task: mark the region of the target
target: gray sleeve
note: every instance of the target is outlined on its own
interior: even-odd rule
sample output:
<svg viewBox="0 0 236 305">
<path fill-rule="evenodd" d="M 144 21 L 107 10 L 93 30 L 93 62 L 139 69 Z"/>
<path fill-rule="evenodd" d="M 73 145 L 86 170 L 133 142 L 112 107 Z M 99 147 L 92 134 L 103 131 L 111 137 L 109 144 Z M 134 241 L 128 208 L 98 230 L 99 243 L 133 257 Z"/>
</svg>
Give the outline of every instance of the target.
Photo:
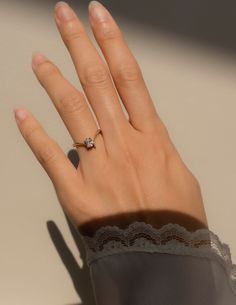
<svg viewBox="0 0 236 305">
<path fill-rule="evenodd" d="M 229 246 L 221 242 L 213 232 L 207 229 L 199 229 L 194 232 L 190 232 L 180 225 L 170 223 L 159 229 L 155 229 L 149 224 L 142 222 L 134 222 L 125 229 L 121 229 L 116 226 L 105 226 L 99 229 L 93 237 L 84 236 L 84 241 L 87 252 L 87 263 L 90 268 L 90 275 L 97 305 L 211 305 L 236 305 L 236 265 L 232 264 Z"/>
</svg>

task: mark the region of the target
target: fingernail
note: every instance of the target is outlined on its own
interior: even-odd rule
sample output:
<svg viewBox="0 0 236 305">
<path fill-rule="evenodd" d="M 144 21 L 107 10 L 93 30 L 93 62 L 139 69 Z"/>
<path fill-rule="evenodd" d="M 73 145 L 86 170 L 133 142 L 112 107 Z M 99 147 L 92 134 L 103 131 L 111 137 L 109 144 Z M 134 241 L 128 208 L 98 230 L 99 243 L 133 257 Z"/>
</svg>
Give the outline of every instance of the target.
<svg viewBox="0 0 236 305">
<path fill-rule="evenodd" d="M 101 22 L 106 21 L 109 19 L 109 14 L 105 7 L 99 2 L 97 1 L 91 1 L 88 6 L 90 14 L 93 19 Z"/>
<path fill-rule="evenodd" d="M 33 67 L 36 67 L 44 62 L 48 60 L 48 58 L 42 54 L 38 52 L 34 52 L 32 56 L 32 61 Z"/>
<path fill-rule="evenodd" d="M 60 21 L 66 21 L 66 22 L 71 20 L 77 17 L 76 16 L 76 15 L 69 5 L 65 2 L 61 1 L 57 3 L 55 7 L 56 15 L 57 19 Z"/>
<path fill-rule="evenodd" d="M 63 6 L 69 6 L 69 4 L 64 1 L 60 1 L 56 3 L 55 8 L 56 9 L 58 8 L 56 7 Z"/>
<path fill-rule="evenodd" d="M 17 122 L 23 121 L 27 116 L 28 113 L 26 109 L 19 108 L 15 108 L 14 110 L 15 116 Z"/>
</svg>

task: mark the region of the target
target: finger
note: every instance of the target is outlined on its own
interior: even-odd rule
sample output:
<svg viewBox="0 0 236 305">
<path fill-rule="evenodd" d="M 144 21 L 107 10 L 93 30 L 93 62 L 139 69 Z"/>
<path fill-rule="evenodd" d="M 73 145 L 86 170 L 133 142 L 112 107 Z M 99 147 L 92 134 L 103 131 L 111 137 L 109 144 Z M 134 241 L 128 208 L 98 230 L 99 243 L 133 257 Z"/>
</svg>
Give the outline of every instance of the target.
<svg viewBox="0 0 236 305">
<path fill-rule="evenodd" d="M 100 126 L 103 131 L 105 143 L 107 137 L 112 140 L 114 140 L 114 132 L 120 128 L 122 122 L 128 124 L 120 104 L 119 99 L 114 86 L 107 66 L 101 58 L 97 51 L 90 40 L 82 24 L 72 9 L 67 4 L 59 2 L 55 8 L 55 18 L 58 29 L 65 44 L 68 49 L 74 64 L 81 83 L 87 97 L 98 120 Z"/>
<path fill-rule="evenodd" d="M 55 107 L 59 113 L 74 141 L 75 142 L 83 142 L 85 138 L 90 136 L 92 138 L 98 128 L 94 118 L 82 93 L 80 92 L 65 79 L 58 68 L 47 58 L 40 54 L 35 54 L 32 59 L 32 67 L 35 74 L 40 83 L 46 91 L 51 99 Z M 81 162 L 87 162 L 88 158 L 90 163 L 94 160 L 99 160 L 98 154 L 102 156 L 102 154 L 106 153 L 102 136 L 100 134 L 96 139 L 97 149 L 88 150 L 84 147 L 79 147 L 79 153 L 81 158 Z M 96 159 L 94 155 L 94 154 L 96 154 Z"/>
<path fill-rule="evenodd" d="M 131 124 L 137 129 L 140 130 L 147 127 L 157 118 L 157 114 L 155 108 L 144 81 L 141 70 L 134 56 L 131 52 L 125 40 L 121 31 L 109 12 L 103 5 L 96 1 L 92 1 L 89 6 L 89 19 L 95 38 L 99 45 L 107 62 L 115 84 L 119 94 L 129 115 Z"/>
<path fill-rule="evenodd" d="M 21 108 L 15 110 L 15 116 L 18 127 L 23 137 L 30 148 L 39 162 L 43 167 L 51 180 L 54 186 L 58 193 L 63 194 L 63 196 L 69 200 L 74 191 L 76 184 L 76 188 L 78 191 L 78 187 L 82 189 L 83 182 L 81 174 L 79 168 L 75 169 L 71 162 L 64 153 L 60 147 L 54 140 L 49 137 L 40 124 L 28 110 Z"/>
</svg>

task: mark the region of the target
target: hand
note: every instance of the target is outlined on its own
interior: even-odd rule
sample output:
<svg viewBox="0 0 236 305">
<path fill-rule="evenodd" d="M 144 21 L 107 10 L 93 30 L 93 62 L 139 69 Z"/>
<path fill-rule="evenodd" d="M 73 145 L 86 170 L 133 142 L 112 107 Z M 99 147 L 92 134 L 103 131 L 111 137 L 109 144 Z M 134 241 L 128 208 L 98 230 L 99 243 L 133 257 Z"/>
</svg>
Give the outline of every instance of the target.
<svg viewBox="0 0 236 305">
<path fill-rule="evenodd" d="M 59 31 L 73 61 L 84 92 L 80 92 L 65 79 L 57 67 L 47 58 L 39 54 L 33 56 L 32 63 L 32 68 L 37 78 L 50 97 L 67 128 L 74 142 L 83 142 L 84 138 L 95 134 L 98 127 L 96 122 L 88 105 L 89 102 L 102 132 L 96 138 L 96 149 L 83 147 L 77 148 L 80 158 L 79 167 L 76 169 L 56 142 L 50 138 L 35 117 L 25 109 L 15 110 L 16 120 L 21 133 L 38 160 L 47 173 L 53 184 L 60 203 L 76 228 L 81 228 L 92 221 L 121 214 L 124 220 L 130 212 L 150 222 L 157 221 L 150 218 L 149 211 L 161 211 L 165 210 L 183 214 L 195 219 L 204 226 L 208 226 L 199 184 L 196 178 L 185 165 L 170 138 L 167 129 L 157 113 L 144 81 L 140 67 L 129 49 L 121 31 L 109 12 L 100 4 L 94 1 L 89 5 L 89 20 L 96 40 L 105 58 L 106 64 L 102 59 L 91 42 L 82 24 L 68 4 L 58 3 L 55 8 L 55 20 Z M 118 93 L 127 112 L 128 120 L 120 104 Z"/>
</svg>

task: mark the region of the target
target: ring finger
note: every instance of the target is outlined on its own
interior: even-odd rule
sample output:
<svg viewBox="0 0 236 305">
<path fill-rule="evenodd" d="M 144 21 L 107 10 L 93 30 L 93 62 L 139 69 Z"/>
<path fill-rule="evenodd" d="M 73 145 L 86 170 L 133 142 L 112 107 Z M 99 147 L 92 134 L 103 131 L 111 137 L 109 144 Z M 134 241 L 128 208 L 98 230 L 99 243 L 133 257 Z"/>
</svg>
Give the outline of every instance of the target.
<svg viewBox="0 0 236 305">
<path fill-rule="evenodd" d="M 75 142 L 83 142 L 83 139 L 88 136 L 93 137 L 97 129 L 97 125 L 82 93 L 80 92 L 64 78 L 60 71 L 51 61 L 41 54 L 35 54 L 32 59 L 32 67 L 34 72 L 40 83 L 49 95 L 66 126 L 74 141 Z M 100 133 L 96 138 L 96 143 L 99 142 L 96 149 L 93 148 L 87 151 L 86 147 L 79 147 L 79 153 L 81 157 L 81 165 L 83 164 L 83 160 L 91 156 L 90 161 L 100 159 L 97 154 L 105 154 L 105 148 L 103 139 Z M 96 153 L 96 158 L 94 158 L 94 153 Z"/>
</svg>

